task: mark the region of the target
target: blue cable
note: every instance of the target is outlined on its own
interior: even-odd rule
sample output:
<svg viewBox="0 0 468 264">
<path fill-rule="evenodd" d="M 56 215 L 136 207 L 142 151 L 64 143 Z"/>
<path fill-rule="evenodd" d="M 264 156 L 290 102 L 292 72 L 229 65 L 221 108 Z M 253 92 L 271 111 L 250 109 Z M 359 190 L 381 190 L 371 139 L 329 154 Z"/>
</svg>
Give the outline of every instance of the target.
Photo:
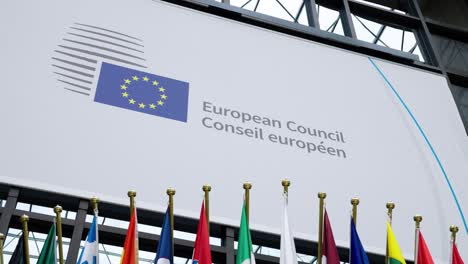
<svg viewBox="0 0 468 264">
<path fill-rule="evenodd" d="M 457 207 L 465 228 L 466 233 L 468 234 L 468 225 L 458 199 L 450 181 L 442 164 L 432 145 L 426 135 L 419 123 L 407 105 L 393 86 L 384 74 L 380 69 L 370 57 L 368 57 L 369 60 L 374 67 L 385 81 L 390 88 L 403 106 L 406 110 L 415 124 L 421 134 L 431 151 L 441 171 L 444 176 Z"/>
</svg>

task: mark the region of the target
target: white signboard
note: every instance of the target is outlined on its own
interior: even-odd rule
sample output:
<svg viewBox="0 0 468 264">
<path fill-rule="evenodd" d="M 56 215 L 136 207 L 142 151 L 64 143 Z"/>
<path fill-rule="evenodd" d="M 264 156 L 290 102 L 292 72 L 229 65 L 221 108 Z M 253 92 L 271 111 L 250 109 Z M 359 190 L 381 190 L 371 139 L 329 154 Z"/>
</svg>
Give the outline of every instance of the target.
<svg viewBox="0 0 468 264">
<path fill-rule="evenodd" d="M 462 213 L 468 214 L 467 160 L 463 150 L 466 137 L 463 126 L 445 79 L 439 75 L 379 60 L 156 1 L 142 0 L 18 1 L 8 0 L 0 3 L 0 64 L 2 90 L 0 108 L 0 181 L 86 197 L 96 195 L 110 202 L 127 204 L 126 190 L 136 189 L 139 207 L 163 211 L 167 203 L 166 188 L 176 187 L 175 214 L 197 218 L 203 196 L 202 184 L 212 184 L 211 207 L 212 221 L 236 226 L 239 222 L 243 198 L 242 183 L 252 181 L 250 228 L 279 234 L 283 178 L 290 178 L 290 218 L 297 238 L 316 240 L 318 220 L 318 191 L 327 192 L 326 205 L 338 245 L 349 246 L 350 197 L 359 197 L 358 230 L 367 251 L 383 254 L 385 250 L 386 201 L 396 202 L 393 221 L 394 231 L 406 258 L 413 259 L 414 214 L 423 214 L 422 231 L 437 263 L 447 263 L 449 250 L 449 224 L 460 226 L 458 238 L 461 255 L 468 260 L 468 237 Z"/>
</svg>

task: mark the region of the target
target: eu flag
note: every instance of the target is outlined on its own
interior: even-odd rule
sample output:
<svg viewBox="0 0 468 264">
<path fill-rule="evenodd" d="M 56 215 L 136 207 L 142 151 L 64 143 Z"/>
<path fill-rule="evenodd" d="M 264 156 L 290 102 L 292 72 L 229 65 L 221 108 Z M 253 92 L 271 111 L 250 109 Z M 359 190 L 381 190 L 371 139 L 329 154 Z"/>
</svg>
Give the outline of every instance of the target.
<svg viewBox="0 0 468 264">
<path fill-rule="evenodd" d="M 180 121 L 187 122 L 188 105 L 189 83 L 161 76 L 135 70 L 103 62 L 102 65 L 94 101 L 109 105 L 158 116 Z"/>
</svg>

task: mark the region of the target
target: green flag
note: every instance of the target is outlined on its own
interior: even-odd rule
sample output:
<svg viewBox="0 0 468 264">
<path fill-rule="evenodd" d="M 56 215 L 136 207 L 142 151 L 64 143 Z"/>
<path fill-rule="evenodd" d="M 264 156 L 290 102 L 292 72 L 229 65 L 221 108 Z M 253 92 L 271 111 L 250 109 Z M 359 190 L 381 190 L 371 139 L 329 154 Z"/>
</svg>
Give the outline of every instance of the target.
<svg viewBox="0 0 468 264">
<path fill-rule="evenodd" d="M 255 264 L 255 260 L 253 252 L 251 237 L 246 215 L 245 202 L 244 203 L 242 210 L 241 222 L 240 226 L 238 242 L 238 249 L 237 253 L 236 264 Z"/>
<path fill-rule="evenodd" d="M 43 247 L 38 258 L 37 263 L 38 264 L 56 264 L 56 237 L 55 224 L 53 224 L 44 243 Z"/>
<path fill-rule="evenodd" d="M 26 259 L 24 247 L 24 242 L 23 233 L 21 233 L 17 244 L 9 262 L 9 264 L 24 264 L 26 263 Z"/>
</svg>

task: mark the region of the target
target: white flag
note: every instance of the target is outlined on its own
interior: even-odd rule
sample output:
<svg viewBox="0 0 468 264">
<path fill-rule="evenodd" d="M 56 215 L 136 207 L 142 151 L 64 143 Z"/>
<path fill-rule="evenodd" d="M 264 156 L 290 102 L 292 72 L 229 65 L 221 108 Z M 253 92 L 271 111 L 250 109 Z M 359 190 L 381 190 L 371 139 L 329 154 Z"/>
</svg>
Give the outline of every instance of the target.
<svg viewBox="0 0 468 264">
<path fill-rule="evenodd" d="M 288 206 L 288 200 L 287 193 L 284 193 L 284 201 L 282 221 L 281 243 L 280 252 L 281 250 L 280 260 L 280 264 L 298 264 L 296 253 L 295 245 L 294 240 L 289 222 L 287 206 Z"/>
<path fill-rule="evenodd" d="M 78 259 L 77 264 L 98 264 L 99 262 L 99 254 L 98 225 L 97 218 L 98 220 L 97 212 L 95 212 L 95 213 L 92 224 L 87 236 L 84 247 L 83 248 Z"/>
</svg>

